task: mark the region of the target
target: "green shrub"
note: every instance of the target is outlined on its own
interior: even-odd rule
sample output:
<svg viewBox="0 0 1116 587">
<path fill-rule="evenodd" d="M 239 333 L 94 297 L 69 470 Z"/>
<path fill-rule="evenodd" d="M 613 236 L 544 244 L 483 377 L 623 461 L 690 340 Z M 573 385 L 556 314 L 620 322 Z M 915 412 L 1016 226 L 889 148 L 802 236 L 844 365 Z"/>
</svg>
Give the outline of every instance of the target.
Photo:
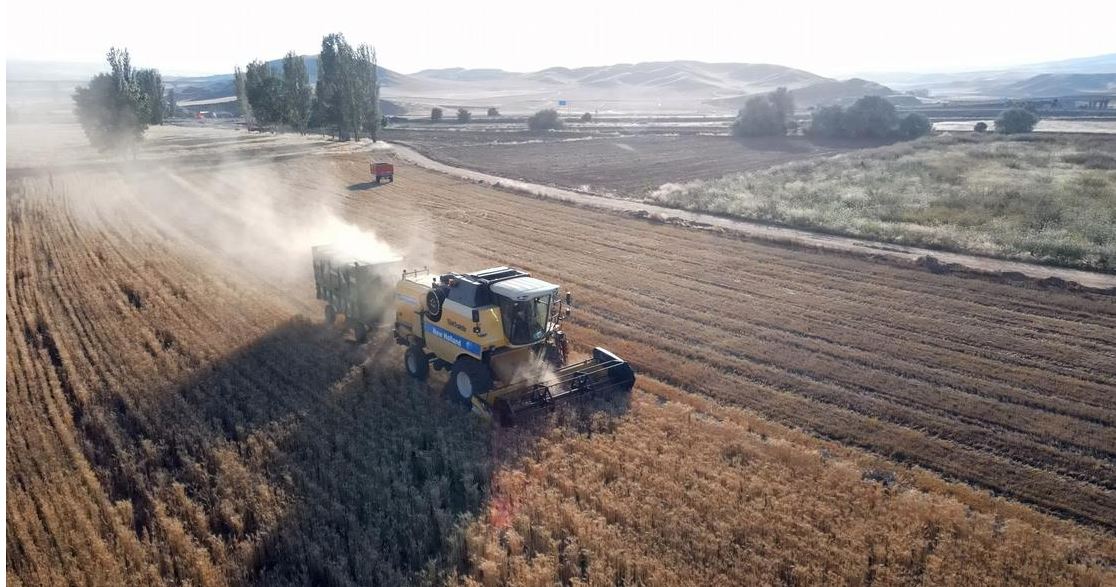
<svg viewBox="0 0 1116 587">
<path fill-rule="evenodd" d="M 844 123 L 844 109 L 840 106 L 830 106 L 815 110 L 811 117 L 811 124 L 809 128 L 809 134 L 814 136 L 830 138 L 842 137 L 846 135 Z"/>
<path fill-rule="evenodd" d="M 898 117 L 894 105 L 883 97 L 877 96 L 863 96 L 845 111 L 844 122 L 844 127 L 849 136 L 860 138 L 883 138 L 893 135 L 898 125 Z"/>
<path fill-rule="evenodd" d="M 431 111 L 430 120 L 436 122 L 441 121 L 443 117 L 443 111 L 441 108 L 435 107 Z"/>
<path fill-rule="evenodd" d="M 733 135 L 744 137 L 775 136 L 784 135 L 786 131 L 785 122 L 779 115 L 773 103 L 765 96 L 755 96 L 748 100 L 744 108 L 740 110 L 737 117 L 732 126 Z"/>
<path fill-rule="evenodd" d="M 560 129 L 563 125 L 561 120 L 557 111 L 553 109 L 545 109 L 537 112 L 533 115 L 529 117 L 527 122 L 529 130 L 535 131 Z"/>
<path fill-rule="evenodd" d="M 915 139 L 926 135 L 930 133 L 932 129 L 932 125 L 927 117 L 918 113 L 910 113 L 900 121 L 898 129 L 900 137 L 907 139 Z"/>
<path fill-rule="evenodd" d="M 1020 134 L 1032 132 L 1039 119 L 1033 112 L 1022 108 L 1011 108 L 1001 113 L 1000 117 L 995 122 L 996 131 L 1003 134 Z"/>
</svg>

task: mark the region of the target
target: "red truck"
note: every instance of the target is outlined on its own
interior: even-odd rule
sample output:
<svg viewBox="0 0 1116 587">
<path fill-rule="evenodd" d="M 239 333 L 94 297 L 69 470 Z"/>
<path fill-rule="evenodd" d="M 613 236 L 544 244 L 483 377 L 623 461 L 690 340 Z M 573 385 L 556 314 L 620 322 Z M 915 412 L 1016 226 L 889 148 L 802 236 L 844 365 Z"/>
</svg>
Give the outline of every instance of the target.
<svg viewBox="0 0 1116 587">
<path fill-rule="evenodd" d="M 376 183 L 379 184 L 383 178 L 393 182 L 394 169 L 392 164 L 388 163 L 371 162 L 370 165 L 370 170 L 371 174 L 374 178 Z"/>
</svg>

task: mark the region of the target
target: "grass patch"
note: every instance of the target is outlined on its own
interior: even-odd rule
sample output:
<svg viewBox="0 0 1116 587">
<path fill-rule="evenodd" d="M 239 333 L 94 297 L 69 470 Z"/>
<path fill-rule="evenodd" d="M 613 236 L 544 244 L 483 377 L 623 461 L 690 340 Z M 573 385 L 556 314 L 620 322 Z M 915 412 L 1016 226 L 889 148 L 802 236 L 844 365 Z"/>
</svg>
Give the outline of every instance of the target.
<svg viewBox="0 0 1116 587">
<path fill-rule="evenodd" d="M 1116 139 L 1105 137 L 1061 136 L 1023 137 L 975 136 L 937 136 L 903 144 L 692 183 L 663 185 L 648 197 L 652 203 L 889 242 L 1111 272 L 1116 270 Z"/>
</svg>

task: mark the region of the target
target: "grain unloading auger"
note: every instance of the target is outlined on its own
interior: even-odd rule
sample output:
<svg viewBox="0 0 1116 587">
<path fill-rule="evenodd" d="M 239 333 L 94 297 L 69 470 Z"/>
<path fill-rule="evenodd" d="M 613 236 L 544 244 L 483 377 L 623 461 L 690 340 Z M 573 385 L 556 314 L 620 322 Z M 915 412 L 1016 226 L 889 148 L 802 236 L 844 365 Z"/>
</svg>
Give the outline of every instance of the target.
<svg viewBox="0 0 1116 587">
<path fill-rule="evenodd" d="M 565 400 L 581 396 L 629 391 L 635 383 L 635 372 L 629 364 L 605 349 L 595 348 L 590 359 L 567 365 L 568 344 L 560 323 L 570 314 L 572 300 L 569 293 L 562 299 L 558 286 L 535 278 L 522 271 L 504 266 L 466 274 L 450 273 L 433 276 L 424 271 L 405 272 L 395 288 L 395 340 L 406 347 L 405 365 L 410 376 L 425 380 L 430 367 L 451 372 L 447 391 L 450 397 L 467 404 L 480 413 L 506 424 L 525 413 L 545 409 Z"/>
</svg>

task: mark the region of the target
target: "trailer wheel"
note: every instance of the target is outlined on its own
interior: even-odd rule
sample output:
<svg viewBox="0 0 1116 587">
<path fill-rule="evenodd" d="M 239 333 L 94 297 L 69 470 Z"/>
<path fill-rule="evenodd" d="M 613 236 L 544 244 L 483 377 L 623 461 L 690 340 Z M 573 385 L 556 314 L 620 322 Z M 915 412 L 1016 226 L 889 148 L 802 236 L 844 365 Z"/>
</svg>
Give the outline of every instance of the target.
<svg viewBox="0 0 1116 587">
<path fill-rule="evenodd" d="M 336 317 L 336 311 L 332 304 L 327 304 L 324 311 L 324 316 L 326 325 L 330 326 L 334 324 Z"/>
<path fill-rule="evenodd" d="M 409 375 L 413 378 L 420 381 L 425 380 L 429 371 L 429 363 L 424 350 L 420 345 L 410 345 L 406 351 L 404 357 L 404 361 L 405 367 Z"/>
<path fill-rule="evenodd" d="M 486 393 L 492 389 L 492 378 L 488 368 L 483 364 L 470 357 L 461 357 L 455 362 L 449 378 L 457 393 L 458 399 L 466 403 L 470 403 L 472 396 Z"/>
<path fill-rule="evenodd" d="M 354 336 L 356 342 L 360 344 L 367 342 L 368 335 L 368 330 L 365 324 L 361 322 L 355 322 L 353 326 Z"/>
<path fill-rule="evenodd" d="M 442 315 L 445 293 L 439 289 L 432 289 L 427 293 L 426 300 L 426 312 L 427 318 L 434 322 L 438 322 Z"/>
</svg>

